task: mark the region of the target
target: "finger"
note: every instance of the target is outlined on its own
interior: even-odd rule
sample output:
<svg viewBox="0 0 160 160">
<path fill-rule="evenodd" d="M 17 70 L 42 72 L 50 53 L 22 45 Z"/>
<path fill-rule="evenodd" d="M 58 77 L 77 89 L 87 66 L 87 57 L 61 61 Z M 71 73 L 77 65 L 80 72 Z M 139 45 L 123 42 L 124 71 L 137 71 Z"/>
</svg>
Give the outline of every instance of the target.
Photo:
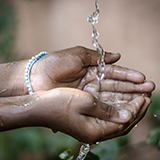
<svg viewBox="0 0 160 160">
<path fill-rule="evenodd" d="M 155 88 L 155 84 L 153 82 L 149 81 L 144 82 L 144 83 L 137 84 L 130 82 L 116 80 L 108 79 L 107 80 L 103 80 L 101 83 L 101 91 L 117 92 L 134 92 L 132 93 L 139 92 L 143 93 L 146 92 L 152 92 Z"/>
<path fill-rule="evenodd" d="M 134 70 L 119 66 L 113 65 L 106 65 L 105 76 L 106 79 L 114 79 L 126 81 L 129 81 L 137 83 L 143 83 L 145 79 L 144 73 L 143 75 L 141 72 L 139 72 Z"/>
<path fill-rule="evenodd" d="M 108 92 L 101 92 L 98 97 L 99 97 L 100 100 L 104 102 L 115 102 L 119 100 L 124 101 L 130 101 L 137 97 L 142 96 L 146 97 L 150 97 L 151 95 L 151 93 L 124 93 Z"/>
<path fill-rule="evenodd" d="M 82 58 L 85 66 L 89 66 L 90 65 L 92 66 L 97 65 L 97 62 L 100 56 L 98 52 L 97 51 L 86 48 L 85 48 L 84 52 L 88 53 L 84 56 Z M 105 63 L 110 64 L 115 62 L 119 60 L 120 58 L 120 54 L 118 53 L 105 52 L 105 59 L 104 57 Z M 90 59 L 90 61 L 87 60 Z"/>
<path fill-rule="evenodd" d="M 119 104 L 115 105 L 117 104 L 110 104 L 104 103 L 95 98 L 94 99 L 93 104 L 87 107 L 81 108 L 80 113 L 84 115 L 86 115 L 104 120 L 117 123 L 124 123 L 129 122 L 132 117 L 132 113 L 127 109 L 129 108 L 125 109 L 123 108 L 125 107 L 119 107 Z"/>
<path fill-rule="evenodd" d="M 141 108 L 140 112 L 139 112 L 137 116 L 136 114 L 136 117 L 132 123 L 124 130 L 124 134 L 129 132 L 140 120 L 144 117 L 150 104 L 151 104 L 151 102 L 150 98 L 146 97 L 145 98 L 145 102 Z"/>
<path fill-rule="evenodd" d="M 129 133 L 140 120 L 144 117 L 151 102 L 151 100 L 150 99 L 146 97 L 145 100 L 145 102 L 139 114 L 133 122 L 129 125 L 127 126 L 129 127 L 127 127 L 122 131 L 116 134 L 111 135 L 103 139 L 104 140 L 111 139 L 116 137 L 125 135 Z"/>
<path fill-rule="evenodd" d="M 81 128 L 85 128 L 85 131 L 82 133 L 86 133 L 86 137 L 90 137 L 89 138 L 87 143 L 94 143 L 98 142 L 105 137 L 110 135 L 115 134 L 119 132 L 123 129 L 123 125 L 114 123 L 113 122 L 109 122 L 104 120 L 102 120 L 98 118 L 87 116 L 83 116 L 84 122 L 86 122 L 88 123 L 84 123 L 83 127 Z"/>
<path fill-rule="evenodd" d="M 121 107 L 122 109 L 122 107 L 127 110 L 129 110 L 132 114 L 133 118 L 132 119 L 136 117 L 139 113 L 145 102 L 145 98 L 141 96 L 142 97 L 137 97 L 131 101 L 130 101 L 127 103 L 124 102 L 124 105 L 123 103 L 119 103 L 119 107 Z"/>
<path fill-rule="evenodd" d="M 98 103 L 98 107 L 92 107 L 91 114 L 98 117 L 98 118 L 106 120 L 117 123 L 123 123 L 128 122 L 125 120 L 131 120 L 131 118 L 133 118 L 138 114 L 141 109 L 141 108 L 145 102 L 145 98 L 143 97 L 138 97 L 133 100 L 127 103 L 112 103 L 108 104 L 104 103 Z"/>
<path fill-rule="evenodd" d="M 108 125 L 104 126 L 105 134 L 102 135 L 104 136 L 99 137 L 99 141 L 95 141 L 98 142 L 99 142 L 114 138 L 120 136 L 122 133 L 123 128 L 124 130 L 124 125 L 111 122 L 107 122 L 107 124 Z M 109 129 L 109 133 L 108 131 Z"/>
<path fill-rule="evenodd" d="M 143 106 L 145 102 L 145 98 L 141 96 L 142 97 L 138 97 L 134 99 L 127 104 L 125 105 L 125 109 L 127 109 L 134 115 L 132 116 L 137 116 L 137 114 L 138 114 L 140 110 Z"/>
</svg>

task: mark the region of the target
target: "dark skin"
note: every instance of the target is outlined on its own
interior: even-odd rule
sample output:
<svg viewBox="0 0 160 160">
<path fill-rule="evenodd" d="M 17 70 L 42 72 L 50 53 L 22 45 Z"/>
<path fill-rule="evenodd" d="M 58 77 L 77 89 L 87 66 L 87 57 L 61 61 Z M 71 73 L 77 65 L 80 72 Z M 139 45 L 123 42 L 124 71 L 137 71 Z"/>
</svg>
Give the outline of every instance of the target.
<svg viewBox="0 0 160 160">
<path fill-rule="evenodd" d="M 46 127 L 51 129 L 55 132 L 59 131 L 67 134 L 82 142 L 91 144 L 126 134 L 133 128 L 135 124 L 139 122 L 144 115 L 151 101 L 148 97 L 137 97 L 131 101 L 125 102 L 121 102 L 123 101 L 108 103 L 104 103 L 88 93 L 77 89 L 67 88 L 57 88 L 47 91 L 42 91 L 35 93 L 31 96 L 28 95 L 9 98 L 0 98 L 0 131 L 4 131 L 13 129 L 18 128 L 30 126 L 37 126 Z"/>
<path fill-rule="evenodd" d="M 66 87 L 77 88 L 81 90 L 85 90 L 93 95 L 98 98 L 105 97 L 107 102 L 110 101 L 115 101 L 115 99 L 120 100 L 131 100 L 138 96 L 144 95 L 149 97 L 155 86 L 153 82 L 149 81 L 145 82 L 145 76 L 141 73 L 137 71 L 126 68 L 120 66 L 110 65 L 112 63 L 116 62 L 120 57 L 120 53 L 114 54 L 110 53 L 106 53 L 105 60 L 106 66 L 105 75 L 105 79 L 103 80 L 101 86 L 96 77 L 97 71 L 97 61 L 100 55 L 95 51 L 82 47 L 76 47 L 52 53 L 40 59 L 33 67 L 31 73 L 31 83 L 34 91 L 49 90 L 53 88 L 62 87 Z M 101 94 L 98 94 L 102 86 Z M 39 81 L 36 80 L 39 79 Z"/>
<path fill-rule="evenodd" d="M 0 65 L 0 69 L 2 73 L 0 89 L 4 91 L 3 88 L 6 89 L 4 93 L 1 92 L 1 96 L 7 96 L 7 98 L 1 98 L 0 112 L 1 124 L 0 130 L 3 131 L 26 126 L 41 126 L 50 128 L 55 132 L 60 131 L 73 137 L 80 141 L 87 143 L 93 143 L 122 135 L 128 133 L 141 119 L 145 114 L 148 107 L 151 102 L 149 97 L 155 86 L 153 82 L 144 82 L 145 77 L 142 73 L 123 67 L 112 65 L 110 64 L 115 62 L 120 58 L 120 54 L 107 53 L 105 59 L 106 64 L 107 62 L 105 78 L 101 83 L 96 79 L 97 69 L 97 61 L 99 57 L 98 53 L 92 50 L 81 47 L 76 47 L 52 53 L 43 57 L 34 64 L 31 70 L 30 80 L 34 91 L 33 96 L 28 96 L 27 90 L 24 79 L 24 72 L 27 61 L 24 61 Z M 14 98 L 8 98 L 10 96 L 19 96 Z M 13 75 L 13 70 L 15 71 Z"/>
</svg>

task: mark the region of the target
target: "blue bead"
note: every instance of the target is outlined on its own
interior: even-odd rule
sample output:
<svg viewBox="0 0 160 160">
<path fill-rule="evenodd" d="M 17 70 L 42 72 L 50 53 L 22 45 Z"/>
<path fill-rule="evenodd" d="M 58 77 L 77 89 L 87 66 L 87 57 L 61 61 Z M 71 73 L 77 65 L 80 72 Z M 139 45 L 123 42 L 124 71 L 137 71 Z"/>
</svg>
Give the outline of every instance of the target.
<svg viewBox="0 0 160 160">
<path fill-rule="evenodd" d="M 46 55 L 47 54 L 49 53 L 45 51 L 40 52 L 37 56 L 36 54 L 35 58 L 34 55 L 29 61 L 26 67 L 25 72 L 25 79 L 26 81 L 25 82 L 27 85 L 28 90 L 30 95 L 32 95 L 33 91 L 30 83 L 29 77 L 30 71 L 34 63 L 42 57 Z"/>
<path fill-rule="evenodd" d="M 29 77 L 25 76 L 26 83 L 29 82 Z"/>
</svg>

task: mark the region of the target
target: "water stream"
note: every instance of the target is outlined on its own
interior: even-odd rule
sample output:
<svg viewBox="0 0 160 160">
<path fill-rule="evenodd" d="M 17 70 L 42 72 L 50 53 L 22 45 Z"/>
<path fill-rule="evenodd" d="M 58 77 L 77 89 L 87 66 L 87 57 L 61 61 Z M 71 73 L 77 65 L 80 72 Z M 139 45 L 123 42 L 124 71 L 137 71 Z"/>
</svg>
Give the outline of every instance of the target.
<svg viewBox="0 0 160 160">
<path fill-rule="evenodd" d="M 97 74 L 96 76 L 100 84 L 101 82 L 104 78 L 105 74 L 105 62 L 104 60 L 105 52 L 101 45 L 99 44 L 98 40 L 99 34 L 96 28 L 95 29 L 95 24 L 99 23 L 98 22 L 99 12 L 99 5 L 98 0 L 95 0 L 95 5 L 96 9 L 93 13 L 93 14 L 88 17 L 87 20 L 90 24 L 91 22 L 92 28 L 92 43 L 93 45 L 96 49 L 99 54 L 100 55 L 98 60 L 97 63 L 98 67 L 97 65 Z M 80 149 L 79 154 L 77 158 L 77 160 L 83 160 L 85 159 L 87 155 L 90 150 L 90 144 L 83 144 Z"/>
</svg>

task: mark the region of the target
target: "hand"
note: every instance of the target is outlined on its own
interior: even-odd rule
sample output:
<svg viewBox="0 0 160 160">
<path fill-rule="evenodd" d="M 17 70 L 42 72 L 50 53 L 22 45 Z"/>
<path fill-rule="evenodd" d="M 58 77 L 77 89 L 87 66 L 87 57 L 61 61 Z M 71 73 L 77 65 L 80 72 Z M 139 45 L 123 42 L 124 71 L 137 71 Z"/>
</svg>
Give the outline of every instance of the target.
<svg viewBox="0 0 160 160">
<path fill-rule="evenodd" d="M 72 48 L 55 52 L 45 56 L 35 63 L 32 68 L 30 77 L 33 90 L 36 91 L 43 90 L 47 90 L 59 87 L 68 87 L 77 88 L 81 83 L 81 81 L 85 74 L 87 73 L 88 67 L 97 65 L 97 61 L 99 57 L 99 54 L 95 51 L 81 47 L 74 47 L 76 48 Z M 105 57 L 105 62 L 108 63 L 112 63 L 116 61 L 120 58 L 120 54 L 116 53 L 118 54 L 107 53 Z"/>
<path fill-rule="evenodd" d="M 132 122 L 127 124 L 129 125 L 123 125 L 123 127 L 124 127 L 122 131 L 116 133 L 103 138 L 102 141 L 109 139 L 110 139 L 121 136 L 125 135 L 129 133 L 134 126 L 135 128 L 135 125 L 137 125 L 145 115 L 149 106 L 151 102 L 151 100 L 147 97 L 137 97 L 135 100 L 135 104 L 137 99 L 138 100 L 139 98 L 139 103 L 141 100 L 142 104 L 141 109 L 140 109 L 138 114 L 135 114 L 134 119 L 134 121 L 132 118 L 132 121 L 129 122 Z"/>
<path fill-rule="evenodd" d="M 34 64 L 31 70 L 31 84 L 34 92 L 42 90 L 48 90 L 59 87 L 68 87 L 77 88 L 81 90 L 84 90 L 92 94 L 97 98 L 103 99 L 105 102 L 119 100 L 131 100 L 136 97 L 142 95 L 146 96 L 150 96 L 155 87 L 153 82 L 144 82 L 145 76 L 140 72 L 118 66 L 110 65 L 108 64 L 115 62 L 120 58 L 120 54 L 106 53 L 105 60 L 106 63 L 105 78 L 101 85 L 97 80 L 96 76 L 97 72 L 97 61 L 99 58 L 99 54 L 95 51 L 82 47 L 77 47 L 55 52 L 45 56 L 38 61 Z"/>
<path fill-rule="evenodd" d="M 127 101 L 129 101 L 139 96 L 151 97 L 151 93 L 155 88 L 155 84 L 151 81 L 145 81 L 145 76 L 141 73 L 137 71 L 123 67 L 114 65 L 106 65 L 105 71 L 105 75 L 104 79 L 100 82 L 98 81 L 96 77 L 97 69 L 96 67 L 90 67 L 82 80 L 80 85 L 77 87 L 79 88 L 90 93 L 96 97 L 104 102 L 114 102 L 118 100 Z"/>
<path fill-rule="evenodd" d="M 60 131 L 69 135 L 84 143 L 93 143 L 101 141 L 128 133 L 134 126 L 144 115 L 150 103 L 150 99 L 146 97 L 146 98 L 142 97 L 138 97 L 133 100 L 128 102 L 108 103 L 104 103 L 100 101 L 90 94 L 86 92 L 75 89 L 67 88 L 60 88 L 47 91 L 41 93 L 43 94 L 38 93 L 38 95 L 41 105 L 45 102 L 44 107 L 40 107 L 37 109 L 40 120 L 36 120 L 39 122 L 42 121 L 45 127 L 49 127 L 55 132 Z M 37 94 L 36 92 L 33 96 Z"/>
</svg>

